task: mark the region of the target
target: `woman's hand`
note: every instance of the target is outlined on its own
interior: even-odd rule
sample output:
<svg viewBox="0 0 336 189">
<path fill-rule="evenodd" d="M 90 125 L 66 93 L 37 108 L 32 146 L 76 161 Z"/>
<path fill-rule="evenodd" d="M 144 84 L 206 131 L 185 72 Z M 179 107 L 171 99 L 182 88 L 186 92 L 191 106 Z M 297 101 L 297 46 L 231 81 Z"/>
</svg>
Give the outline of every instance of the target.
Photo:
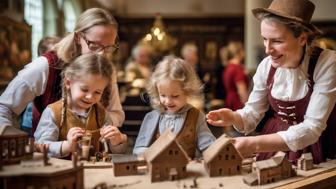
<svg viewBox="0 0 336 189">
<path fill-rule="evenodd" d="M 117 145 L 123 143 L 127 141 L 127 136 L 119 131 L 119 129 L 115 126 L 109 125 L 100 129 L 100 133 L 101 137 L 105 139 L 109 139 L 112 145 Z"/>
<path fill-rule="evenodd" d="M 231 110 L 226 108 L 222 108 L 217 110 L 211 111 L 206 115 L 207 121 L 210 124 L 214 126 L 231 126 L 233 123 L 234 119 L 233 114 L 234 112 Z"/>
<path fill-rule="evenodd" d="M 256 153 L 257 149 L 257 145 L 258 146 L 255 140 L 254 141 L 254 137 L 250 136 L 252 137 L 240 137 L 234 138 L 234 145 L 235 147 L 239 152 L 243 158 L 248 158 L 252 156 Z"/>
</svg>

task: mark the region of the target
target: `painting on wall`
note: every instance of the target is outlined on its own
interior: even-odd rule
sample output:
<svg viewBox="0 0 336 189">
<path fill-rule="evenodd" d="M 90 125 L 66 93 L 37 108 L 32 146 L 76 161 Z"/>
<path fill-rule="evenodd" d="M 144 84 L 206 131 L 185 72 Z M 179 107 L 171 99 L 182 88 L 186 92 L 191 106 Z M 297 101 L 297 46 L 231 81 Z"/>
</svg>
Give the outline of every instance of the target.
<svg viewBox="0 0 336 189">
<path fill-rule="evenodd" d="M 31 26 L 25 23 L 19 23 L 12 20 L 6 17 L 0 17 L 0 68 L 1 66 L 0 73 L 0 84 L 2 85 L 6 84 L 16 75 L 19 70 L 23 68 L 23 66 L 31 61 Z"/>
</svg>

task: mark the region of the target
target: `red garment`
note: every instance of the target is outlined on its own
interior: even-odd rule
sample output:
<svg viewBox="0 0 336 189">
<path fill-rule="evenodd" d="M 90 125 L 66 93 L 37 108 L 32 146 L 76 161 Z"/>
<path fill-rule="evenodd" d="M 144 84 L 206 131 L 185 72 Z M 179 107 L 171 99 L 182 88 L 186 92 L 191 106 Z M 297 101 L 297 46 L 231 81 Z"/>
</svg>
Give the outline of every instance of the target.
<svg viewBox="0 0 336 189">
<path fill-rule="evenodd" d="M 229 63 L 224 70 L 222 75 L 222 79 L 225 87 L 226 94 L 225 107 L 234 110 L 240 109 L 244 107 L 244 103 L 241 102 L 236 85 L 238 81 L 239 82 L 244 82 L 247 87 L 249 83 L 247 75 L 245 73 L 244 68 L 241 64 L 237 64 Z"/>
<path fill-rule="evenodd" d="M 273 67 L 270 69 L 267 81 L 268 98 L 270 105 L 269 115 L 265 124 L 262 129 L 261 134 L 269 134 L 287 130 L 291 126 L 303 122 L 305 113 L 310 100 L 311 95 L 313 91 L 313 87 L 314 83 L 313 79 L 313 75 L 317 59 L 318 58 L 311 58 L 309 65 L 308 75 L 312 85 L 309 86 L 309 90 L 305 97 L 299 100 L 295 101 L 283 101 L 276 99 L 272 97 L 271 92 L 273 85 L 273 77 L 277 69 Z M 334 110 L 331 114 L 327 123 L 327 128 L 323 132 L 317 142 L 303 149 L 296 152 L 290 151 L 286 152 L 288 160 L 295 164 L 303 153 L 311 152 L 312 154 L 314 163 L 317 164 L 321 162 L 326 160 L 326 158 L 334 159 L 336 154 L 334 141 L 336 136 L 335 119 L 336 108 L 334 106 Z M 271 158 L 276 152 L 269 152 L 265 153 L 259 153 L 257 157 L 257 161 Z M 281 114 L 277 113 L 281 111 Z"/>
<path fill-rule="evenodd" d="M 35 98 L 33 102 L 32 115 L 32 134 L 34 134 L 42 113 L 45 108 L 50 104 L 60 99 L 62 94 L 61 87 L 61 71 L 62 61 L 57 57 L 56 52 L 52 51 L 49 51 L 42 55 L 44 56 L 48 59 L 49 69 L 48 79 L 46 88 L 44 94 L 41 95 Z"/>
</svg>

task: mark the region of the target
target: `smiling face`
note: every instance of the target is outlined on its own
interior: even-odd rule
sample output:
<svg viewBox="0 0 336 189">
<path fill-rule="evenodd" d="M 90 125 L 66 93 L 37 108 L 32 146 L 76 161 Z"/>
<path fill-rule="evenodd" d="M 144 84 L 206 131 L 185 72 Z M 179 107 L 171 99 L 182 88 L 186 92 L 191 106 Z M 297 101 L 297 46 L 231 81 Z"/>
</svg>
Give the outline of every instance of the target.
<svg viewBox="0 0 336 189">
<path fill-rule="evenodd" d="M 301 58 L 303 54 L 303 48 L 307 41 L 307 38 L 305 34 L 301 34 L 300 36 L 296 38 L 291 31 L 284 25 L 280 23 L 265 19 L 261 23 L 261 35 L 262 35 L 265 48 L 265 53 L 271 56 L 272 64 L 275 67 L 292 68 L 296 68 L 300 63 Z"/>
<path fill-rule="evenodd" d="M 183 90 L 180 82 L 178 81 L 172 81 L 168 79 L 163 79 L 165 80 L 160 81 L 157 83 L 157 87 L 159 95 L 160 102 L 168 113 L 175 113 L 177 112 L 186 105 L 187 101 L 187 96 Z"/>
<path fill-rule="evenodd" d="M 68 91 L 69 91 L 68 100 L 69 108 L 74 111 L 79 112 L 85 112 L 93 105 L 99 102 L 102 96 L 103 92 L 106 87 L 108 83 L 107 79 L 103 77 L 98 75 L 88 74 L 88 75 L 78 80 L 73 80 L 65 79 L 65 85 Z"/>
</svg>

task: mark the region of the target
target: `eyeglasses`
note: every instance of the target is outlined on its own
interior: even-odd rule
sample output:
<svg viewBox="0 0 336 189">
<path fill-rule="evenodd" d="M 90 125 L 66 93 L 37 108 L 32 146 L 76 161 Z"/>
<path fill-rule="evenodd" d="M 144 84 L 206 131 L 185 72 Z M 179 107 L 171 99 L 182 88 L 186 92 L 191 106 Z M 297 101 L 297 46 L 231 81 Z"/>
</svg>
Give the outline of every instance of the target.
<svg viewBox="0 0 336 189">
<path fill-rule="evenodd" d="M 98 52 L 105 51 L 112 52 L 116 51 L 119 47 L 119 45 L 117 44 L 112 45 L 108 46 L 106 46 L 96 43 L 98 42 L 91 41 L 86 38 L 85 34 L 81 32 L 80 34 L 82 38 L 83 38 L 87 45 L 89 49 L 90 50 L 94 52 Z"/>
</svg>

